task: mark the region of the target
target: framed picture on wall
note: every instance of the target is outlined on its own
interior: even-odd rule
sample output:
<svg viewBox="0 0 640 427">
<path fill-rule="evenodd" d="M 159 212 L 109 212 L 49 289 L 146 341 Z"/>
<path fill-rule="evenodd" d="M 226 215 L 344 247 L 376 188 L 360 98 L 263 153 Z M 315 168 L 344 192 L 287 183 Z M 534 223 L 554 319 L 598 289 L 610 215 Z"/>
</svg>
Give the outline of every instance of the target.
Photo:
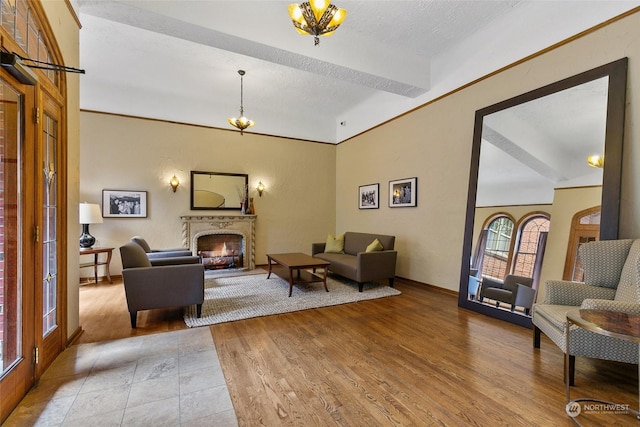
<svg viewBox="0 0 640 427">
<path fill-rule="evenodd" d="M 147 191 L 125 190 L 105 190 L 102 191 L 102 207 L 103 217 L 120 218 L 143 218 L 147 217 Z"/>
<path fill-rule="evenodd" d="M 375 209 L 379 208 L 379 183 L 371 184 L 359 186 L 359 209 Z"/>
<path fill-rule="evenodd" d="M 403 179 L 390 181 L 389 182 L 389 207 L 413 207 L 417 206 L 417 177 Z"/>
</svg>

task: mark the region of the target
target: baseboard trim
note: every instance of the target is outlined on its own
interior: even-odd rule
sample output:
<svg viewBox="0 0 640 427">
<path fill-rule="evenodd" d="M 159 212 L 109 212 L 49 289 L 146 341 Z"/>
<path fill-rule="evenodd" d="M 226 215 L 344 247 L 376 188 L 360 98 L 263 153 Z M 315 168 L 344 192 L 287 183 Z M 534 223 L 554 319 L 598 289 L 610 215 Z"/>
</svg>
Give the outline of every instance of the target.
<svg viewBox="0 0 640 427">
<path fill-rule="evenodd" d="M 69 338 L 68 338 L 66 346 L 67 347 L 74 345 L 83 333 L 84 331 L 80 325 Z"/>
</svg>

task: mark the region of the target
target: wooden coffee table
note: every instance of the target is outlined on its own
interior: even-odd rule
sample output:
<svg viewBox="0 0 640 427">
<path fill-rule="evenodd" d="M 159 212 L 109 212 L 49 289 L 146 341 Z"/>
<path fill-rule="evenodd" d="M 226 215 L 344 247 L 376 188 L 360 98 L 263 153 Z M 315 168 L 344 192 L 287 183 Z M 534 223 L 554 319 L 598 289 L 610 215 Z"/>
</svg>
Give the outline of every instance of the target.
<svg viewBox="0 0 640 427">
<path fill-rule="evenodd" d="M 288 281 L 290 286 L 289 293 L 289 297 L 291 297 L 294 284 L 302 284 L 318 282 L 323 282 L 326 292 L 329 292 L 326 281 L 327 271 L 330 262 L 312 257 L 303 253 L 283 253 L 279 254 L 267 254 L 269 269 L 268 279 L 272 272 L 283 279 Z M 310 269 L 323 268 L 323 272 L 322 276 L 310 272 L 304 269 Z"/>
</svg>

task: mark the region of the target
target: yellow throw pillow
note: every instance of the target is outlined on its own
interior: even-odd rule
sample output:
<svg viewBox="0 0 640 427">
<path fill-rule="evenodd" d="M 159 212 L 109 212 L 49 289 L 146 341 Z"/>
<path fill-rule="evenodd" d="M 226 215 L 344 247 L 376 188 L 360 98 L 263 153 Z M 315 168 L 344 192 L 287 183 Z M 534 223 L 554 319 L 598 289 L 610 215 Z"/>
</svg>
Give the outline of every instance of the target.
<svg viewBox="0 0 640 427">
<path fill-rule="evenodd" d="M 367 246 L 365 252 L 370 252 L 381 251 L 383 250 L 383 246 L 382 245 L 377 238 L 374 241 Z"/>
<path fill-rule="evenodd" d="M 329 233 L 326 243 L 325 248 L 325 253 L 340 253 L 340 254 L 344 253 L 344 234 L 335 236 Z"/>
</svg>

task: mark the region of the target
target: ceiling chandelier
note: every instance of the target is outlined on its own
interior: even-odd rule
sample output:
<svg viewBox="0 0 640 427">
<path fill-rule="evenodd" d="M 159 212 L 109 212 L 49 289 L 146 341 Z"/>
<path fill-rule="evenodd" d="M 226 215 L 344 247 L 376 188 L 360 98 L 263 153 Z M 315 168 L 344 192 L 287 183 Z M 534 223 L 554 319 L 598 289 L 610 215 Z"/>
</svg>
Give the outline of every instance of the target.
<svg viewBox="0 0 640 427">
<path fill-rule="evenodd" d="M 603 168 L 604 166 L 604 156 L 595 155 L 591 155 L 587 157 L 587 164 L 592 167 L 597 168 Z"/>
<path fill-rule="evenodd" d="M 339 27 L 346 17 L 347 11 L 333 5 L 327 0 L 313 0 L 299 4 L 293 4 L 289 5 L 288 11 L 294 26 L 299 33 L 305 35 L 314 35 L 314 45 L 319 45 L 319 36 L 330 36 Z"/>
<path fill-rule="evenodd" d="M 234 117 L 228 118 L 228 122 L 233 126 L 239 129 L 242 136 L 244 130 L 255 125 L 254 121 L 244 117 L 243 110 L 243 77 L 245 74 L 245 70 L 238 70 L 238 73 L 241 77 L 241 85 L 240 108 L 240 117 L 238 118 Z"/>
</svg>

